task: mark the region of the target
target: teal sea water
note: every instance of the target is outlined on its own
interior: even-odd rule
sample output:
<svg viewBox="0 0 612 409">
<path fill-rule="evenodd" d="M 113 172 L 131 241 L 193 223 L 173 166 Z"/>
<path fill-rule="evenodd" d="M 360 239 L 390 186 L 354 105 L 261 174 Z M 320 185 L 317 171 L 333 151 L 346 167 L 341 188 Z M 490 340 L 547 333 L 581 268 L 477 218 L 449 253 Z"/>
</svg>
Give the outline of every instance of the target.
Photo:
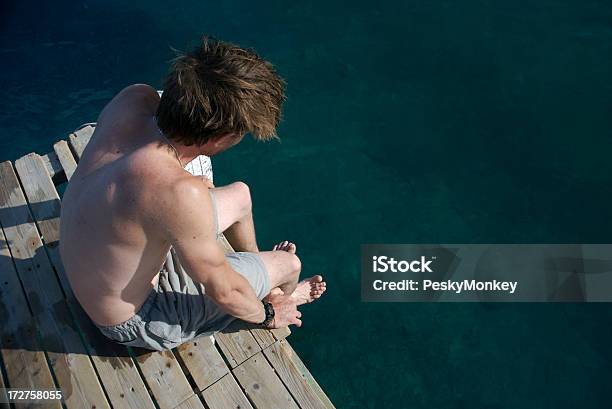
<svg viewBox="0 0 612 409">
<path fill-rule="evenodd" d="M 612 306 L 605 304 L 361 304 L 358 273 L 361 243 L 608 243 L 612 241 L 612 3 L 604 1 L 386 1 L 364 2 L 130 1 L 37 2 L 8 0 L 0 4 L 0 158 L 13 159 L 31 151 L 48 152 L 54 142 L 83 122 L 94 121 L 104 104 L 124 86 L 140 81 L 159 87 L 174 49 L 186 49 L 204 32 L 254 48 L 273 62 L 288 82 L 288 99 L 279 133 L 282 143 L 246 142 L 213 160 L 217 185 L 243 179 L 251 186 L 260 245 L 263 249 L 282 239 L 296 240 L 306 274 L 325 273 L 330 291 L 320 302 L 304 307 L 304 327 L 294 331 L 290 341 L 338 408 L 610 408 L 612 368 Z"/>
</svg>

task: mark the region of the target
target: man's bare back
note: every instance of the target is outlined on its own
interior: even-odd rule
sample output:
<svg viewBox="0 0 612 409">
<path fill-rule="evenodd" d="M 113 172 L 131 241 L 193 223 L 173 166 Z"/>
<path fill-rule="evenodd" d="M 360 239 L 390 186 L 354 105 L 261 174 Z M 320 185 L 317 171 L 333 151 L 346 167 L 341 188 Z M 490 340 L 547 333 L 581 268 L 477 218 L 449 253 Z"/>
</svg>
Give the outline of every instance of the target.
<svg viewBox="0 0 612 409">
<path fill-rule="evenodd" d="M 105 109 L 100 116 L 96 129 L 84 153 L 65 193 L 62 206 L 61 253 L 74 293 L 90 317 L 99 325 L 113 325 L 124 321 L 134 315 L 149 293 L 171 245 L 156 227 L 155 221 L 157 204 L 156 192 L 187 174 L 167 154 L 168 147 L 162 144 L 154 118 L 155 108 L 159 99 L 154 91 L 144 86 L 132 86 L 120 93 Z"/>
</svg>

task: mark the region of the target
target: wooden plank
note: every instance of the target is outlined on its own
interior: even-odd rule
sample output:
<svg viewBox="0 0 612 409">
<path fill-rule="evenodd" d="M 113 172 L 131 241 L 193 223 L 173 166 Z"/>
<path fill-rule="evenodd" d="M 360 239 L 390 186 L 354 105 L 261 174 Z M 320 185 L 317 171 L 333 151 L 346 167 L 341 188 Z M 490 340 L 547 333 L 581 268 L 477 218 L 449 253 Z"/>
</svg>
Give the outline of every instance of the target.
<svg viewBox="0 0 612 409">
<path fill-rule="evenodd" d="M 45 169 L 39 156 L 35 154 L 30 154 L 19 159 L 16 163 L 16 167 L 21 180 L 35 220 L 44 236 L 48 254 L 54 267 L 58 274 L 62 286 L 67 295 L 67 301 L 84 335 L 91 357 L 112 404 L 116 408 L 130 408 L 155 407 L 129 353 L 125 347 L 113 343 L 101 335 L 72 294 L 59 253 L 59 227 L 60 205 L 59 197 L 51 179 L 40 175 Z"/>
<path fill-rule="evenodd" d="M 250 399 L 258 409 L 298 409 L 297 405 L 264 356 L 261 352 L 253 356 L 232 371 Z"/>
<path fill-rule="evenodd" d="M 270 330 L 263 328 L 252 328 L 249 330 L 259 344 L 262 350 L 268 347 L 277 341 L 285 338 L 292 333 L 291 332 L 288 327 L 284 327 Z"/>
<path fill-rule="evenodd" d="M 250 331 L 262 350 L 272 345 L 276 340 L 273 333 L 269 330 L 264 328 L 251 328 Z"/>
<path fill-rule="evenodd" d="M 59 251 L 60 199 L 53 182 L 44 165 L 40 156 L 33 152 L 15 161 L 15 168 L 19 176 L 36 222 L 43 240 L 48 250 L 49 256 L 58 273 L 57 275 L 68 299 L 73 298 L 70 286 L 65 275 Z"/>
<path fill-rule="evenodd" d="M 126 347 L 115 343 L 109 340 L 102 335 L 79 305 L 73 305 L 72 310 L 79 324 L 87 344 L 93 362 L 106 391 L 110 401 L 114 408 L 154 408 L 155 406 L 133 360 Z"/>
<path fill-rule="evenodd" d="M 58 158 L 67 180 L 70 180 L 75 170 L 77 165 L 75 160 L 66 141 L 62 140 L 54 144 L 54 151 Z"/>
<path fill-rule="evenodd" d="M 291 331 L 289 327 L 281 327 L 283 328 L 279 328 L 271 330 L 272 333 L 277 340 L 282 340 L 288 337 L 291 333 Z"/>
<path fill-rule="evenodd" d="M 271 346 L 264 350 L 264 354 L 296 401 L 302 409 L 332 409 L 334 408 L 330 401 L 297 355 L 287 342 L 283 340 L 275 343 Z"/>
<path fill-rule="evenodd" d="M 203 398 L 210 409 L 234 409 L 238 408 L 243 409 L 253 409 L 252 406 L 236 381 L 232 375 L 233 374 L 227 374 L 217 382 L 201 393 Z"/>
<path fill-rule="evenodd" d="M 8 397 L 7 393 L 5 389 L 6 385 L 3 378 L 3 375 L 0 371 L 0 409 L 10 409 L 10 406 L 8 402 Z"/>
<path fill-rule="evenodd" d="M 208 335 L 196 338 L 177 347 L 176 351 L 183 362 L 185 367 L 191 375 L 200 392 L 207 388 L 229 373 L 229 370 L 220 354 Z"/>
<path fill-rule="evenodd" d="M 57 284 L 54 274 L 47 274 L 48 260 L 42 247 L 42 242 L 32 218 L 26 200 L 10 162 L 2 162 L 0 166 L 0 219 L 18 271 L 21 275 L 20 270 L 27 272 L 20 277 L 22 281 L 29 298 L 35 298 L 36 291 L 40 289 L 46 305 L 52 305 L 63 300 L 63 295 Z M 40 313 L 42 306 L 41 302 L 34 302 L 31 307 L 34 315 Z"/>
<path fill-rule="evenodd" d="M 179 405 L 174 409 L 204 409 L 204 406 L 201 401 L 198 395 L 193 395 L 185 401 Z"/>
<path fill-rule="evenodd" d="M 50 263 L 27 205 L 25 198 L 10 162 L 2 162 L 0 166 L 0 222 L 4 229 L 5 236 L 14 259 L 17 272 L 26 291 L 26 295 L 41 335 L 43 347 L 47 350 L 52 367 L 68 408 L 87 407 L 110 408 L 86 351 L 82 343 L 76 326 L 73 321 Z"/>
<path fill-rule="evenodd" d="M 282 340 L 278 343 L 282 346 L 282 348 L 286 350 L 288 355 L 290 356 L 293 363 L 301 374 L 305 376 L 311 388 L 312 388 L 326 408 L 331 409 L 335 409 L 333 404 L 320 386 L 306 367 L 298 355 L 287 341 Z"/>
<path fill-rule="evenodd" d="M 0 370 L 0 409 L 8 409 L 10 408 L 8 403 L 8 396 L 5 390 L 4 390 L 7 386 L 7 385 L 4 380 L 4 376 Z"/>
<path fill-rule="evenodd" d="M 69 135 L 69 140 L 70 144 L 74 151 L 78 159 L 80 159 L 87 144 L 91 138 L 96 127 L 89 125 L 87 125 L 82 128 Z"/>
<path fill-rule="evenodd" d="M 136 355 L 136 359 L 139 365 L 147 383 L 160 409 L 170 409 L 174 408 L 191 397 L 194 393 L 181 368 L 178 362 L 171 351 L 153 352 L 139 348 L 132 348 Z"/>
<path fill-rule="evenodd" d="M 27 302 L 12 261 L 3 231 L 0 228 L 0 316 L 7 317 L 0 326 L 0 350 L 10 386 L 14 388 L 32 389 L 44 389 L 51 390 L 56 388 L 43 351 L 37 341 L 35 324 L 27 306 Z M 61 408 L 60 402 L 50 402 L 46 407 Z"/>
<path fill-rule="evenodd" d="M 55 152 L 50 152 L 41 157 L 49 174 L 52 178 L 62 172 L 62 167 L 58 157 Z"/>
<path fill-rule="evenodd" d="M 215 338 L 221 350 L 232 368 L 234 368 L 255 354 L 262 350 L 253 336 L 248 330 L 244 329 L 244 323 L 236 319 L 224 330 L 215 334 Z"/>
</svg>

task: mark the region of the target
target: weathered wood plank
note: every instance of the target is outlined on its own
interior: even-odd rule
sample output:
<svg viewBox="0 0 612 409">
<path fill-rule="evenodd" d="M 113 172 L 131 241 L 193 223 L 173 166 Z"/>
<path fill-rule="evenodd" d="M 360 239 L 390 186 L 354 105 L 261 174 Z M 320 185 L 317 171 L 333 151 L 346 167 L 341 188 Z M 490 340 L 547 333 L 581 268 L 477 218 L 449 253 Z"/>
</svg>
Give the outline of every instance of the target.
<svg viewBox="0 0 612 409">
<path fill-rule="evenodd" d="M 95 130 L 95 126 L 87 125 L 80 129 L 69 135 L 69 141 L 76 154 L 77 158 L 80 159 L 87 144 L 91 138 Z"/>
<path fill-rule="evenodd" d="M 3 231 L 0 227 L 0 316 L 7 317 L 0 326 L 0 351 L 11 387 L 27 389 L 55 389 L 55 385 L 43 351 L 36 338 L 36 329 L 34 321 L 27 307 L 27 302 L 12 261 Z M 46 407 L 61 408 L 60 402 L 50 402 Z"/>
<path fill-rule="evenodd" d="M 282 340 L 273 344 L 263 352 L 289 391 L 302 409 L 332 409 L 334 408 L 331 402 L 327 397 L 306 368 L 298 356 L 286 341 Z"/>
<path fill-rule="evenodd" d="M 178 405 L 175 409 L 204 409 L 204 406 L 201 401 L 199 396 L 197 395 L 193 395 L 185 401 Z"/>
<path fill-rule="evenodd" d="M 176 350 L 184 364 L 186 370 L 188 370 L 197 386 L 199 391 L 204 390 L 230 372 L 229 370 L 209 336 L 202 336 L 194 339 L 179 346 Z"/>
<path fill-rule="evenodd" d="M 29 154 L 19 159 L 15 165 L 21 180 L 35 220 L 43 234 L 50 259 L 60 279 L 61 284 L 67 296 L 67 302 L 81 328 L 94 364 L 114 408 L 132 408 L 155 407 L 129 353 L 126 348 L 115 344 L 103 337 L 82 309 L 72 294 L 59 253 L 59 227 L 60 205 L 59 197 L 51 179 L 41 174 L 45 169 L 39 156 L 35 154 Z"/>
<path fill-rule="evenodd" d="M 233 369 L 255 354 L 262 350 L 253 336 L 249 331 L 244 329 L 244 323 L 237 319 L 224 330 L 215 334 L 215 338 L 221 350 Z"/>
<path fill-rule="evenodd" d="M 4 390 L 7 386 L 5 385 L 7 385 L 4 380 L 3 374 L 0 371 L 0 409 L 10 409 L 10 407 L 8 401 L 8 396 L 5 390 Z"/>
<path fill-rule="evenodd" d="M 17 272 L 26 290 L 26 294 L 41 335 L 43 347 L 47 350 L 52 367 L 68 408 L 87 407 L 110 408 L 69 311 L 51 265 L 47 257 L 18 181 L 10 162 L 3 162 L 0 166 L 0 222 L 4 229 L 5 236 L 14 259 Z"/>
<path fill-rule="evenodd" d="M 0 164 L 0 220 L 3 226 L 8 243 L 13 245 L 12 254 L 18 271 L 22 269 L 30 273 L 21 278 L 27 293 L 39 289 L 45 289 L 44 296 L 48 304 L 52 305 L 64 299 L 63 295 L 57 286 L 55 276 L 46 273 L 40 266 L 47 261 L 44 251 L 40 251 L 40 239 L 39 234 L 32 220 L 25 197 L 22 191 L 11 163 L 4 162 Z M 34 314 L 39 313 L 40 303 L 36 303 L 32 306 Z"/>
<path fill-rule="evenodd" d="M 63 265 L 60 258 L 59 249 L 60 199 L 50 176 L 47 172 L 40 156 L 34 153 L 30 153 L 19 159 L 15 163 L 15 168 L 21 180 L 22 186 L 30 204 L 31 210 L 35 217 L 42 238 L 49 252 L 49 256 L 58 273 L 58 277 L 65 292 L 66 297 L 70 299 L 73 298 L 70 286 L 63 270 Z"/>
<path fill-rule="evenodd" d="M 272 334 L 274 335 L 277 340 L 282 340 L 288 337 L 291 333 L 290 327 L 286 326 L 288 327 L 284 327 L 271 330 Z"/>
<path fill-rule="evenodd" d="M 250 399 L 258 409 L 299 409 L 297 405 L 262 353 L 257 353 L 232 371 Z"/>
<path fill-rule="evenodd" d="M 3 403 L 1 402 L 6 402 L 8 401 L 8 397 L 5 390 L 3 389 L 7 387 L 6 385 L 7 385 L 4 380 L 4 376 L 0 370 L 0 409 L 9 409 L 9 404 L 7 403 Z"/>
<path fill-rule="evenodd" d="M 133 348 L 136 355 L 136 359 L 148 385 L 160 409 L 170 409 L 174 408 L 191 397 L 194 393 L 181 368 L 179 363 L 176 359 L 171 351 L 153 352 L 138 348 Z"/>
<path fill-rule="evenodd" d="M 293 363 L 295 364 L 300 373 L 304 374 L 307 379 L 309 384 L 314 391 L 320 399 L 327 409 L 335 409 L 335 407 L 329 398 L 309 371 L 304 364 L 298 354 L 294 351 L 289 342 L 282 340 L 283 347 L 291 351 L 291 355 Z"/>
<path fill-rule="evenodd" d="M 75 170 L 77 165 L 75 160 L 66 141 L 62 140 L 54 144 L 54 150 L 65 173 L 67 180 L 70 180 Z"/>
<path fill-rule="evenodd" d="M 155 408 L 154 403 L 136 367 L 134 360 L 130 357 L 126 347 L 116 344 L 104 337 L 79 305 L 73 305 L 72 309 L 84 336 L 93 362 L 108 395 L 110 401 L 114 408 Z"/>
<path fill-rule="evenodd" d="M 250 331 L 262 350 L 268 347 L 273 344 L 276 340 L 275 336 L 270 330 L 262 328 L 251 328 Z"/>
<path fill-rule="evenodd" d="M 214 384 L 202 392 L 202 396 L 210 409 L 253 409 L 250 403 L 240 387 L 232 375 L 233 374 L 227 374 Z"/>
<path fill-rule="evenodd" d="M 55 152 L 49 152 L 49 153 L 41 156 L 46 169 L 51 177 L 55 177 L 58 174 L 62 172 L 62 167 L 58 157 Z"/>
<path fill-rule="evenodd" d="M 263 328 L 252 328 L 249 330 L 259 344 L 262 350 L 268 347 L 277 341 L 285 338 L 292 333 L 288 327 L 284 327 L 270 330 Z"/>
<path fill-rule="evenodd" d="M 173 409 L 205 409 L 200 397 L 199 396 L 194 394 L 186 400 L 178 405 Z"/>
</svg>

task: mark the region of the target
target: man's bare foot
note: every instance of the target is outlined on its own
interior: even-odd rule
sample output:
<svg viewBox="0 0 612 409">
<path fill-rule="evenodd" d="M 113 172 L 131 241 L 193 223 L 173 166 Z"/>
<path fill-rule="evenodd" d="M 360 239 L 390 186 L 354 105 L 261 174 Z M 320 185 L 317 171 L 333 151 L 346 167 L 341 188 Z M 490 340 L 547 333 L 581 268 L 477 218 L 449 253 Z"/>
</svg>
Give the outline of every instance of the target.
<svg viewBox="0 0 612 409">
<path fill-rule="evenodd" d="M 273 247 L 273 251 L 286 251 L 290 253 L 295 254 L 297 249 L 295 244 L 291 242 L 287 241 L 283 241 Z"/>
<path fill-rule="evenodd" d="M 321 297 L 321 296 L 326 290 L 326 283 L 320 275 L 316 275 L 298 283 L 296 288 L 291 296 L 295 299 L 297 305 L 301 305 L 306 303 L 310 303 Z"/>
<path fill-rule="evenodd" d="M 295 299 L 297 305 L 300 305 L 312 302 L 320 297 L 326 290 L 326 283 L 320 275 L 316 275 L 298 283 L 296 288 L 291 296 Z M 273 251 L 286 251 L 295 254 L 297 249 L 294 243 L 287 241 L 283 241 L 273 247 Z M 271 291 L 271 294 L 282 294 L 282 290 L 280 288 L 276 288 Z"/>
</svg>

